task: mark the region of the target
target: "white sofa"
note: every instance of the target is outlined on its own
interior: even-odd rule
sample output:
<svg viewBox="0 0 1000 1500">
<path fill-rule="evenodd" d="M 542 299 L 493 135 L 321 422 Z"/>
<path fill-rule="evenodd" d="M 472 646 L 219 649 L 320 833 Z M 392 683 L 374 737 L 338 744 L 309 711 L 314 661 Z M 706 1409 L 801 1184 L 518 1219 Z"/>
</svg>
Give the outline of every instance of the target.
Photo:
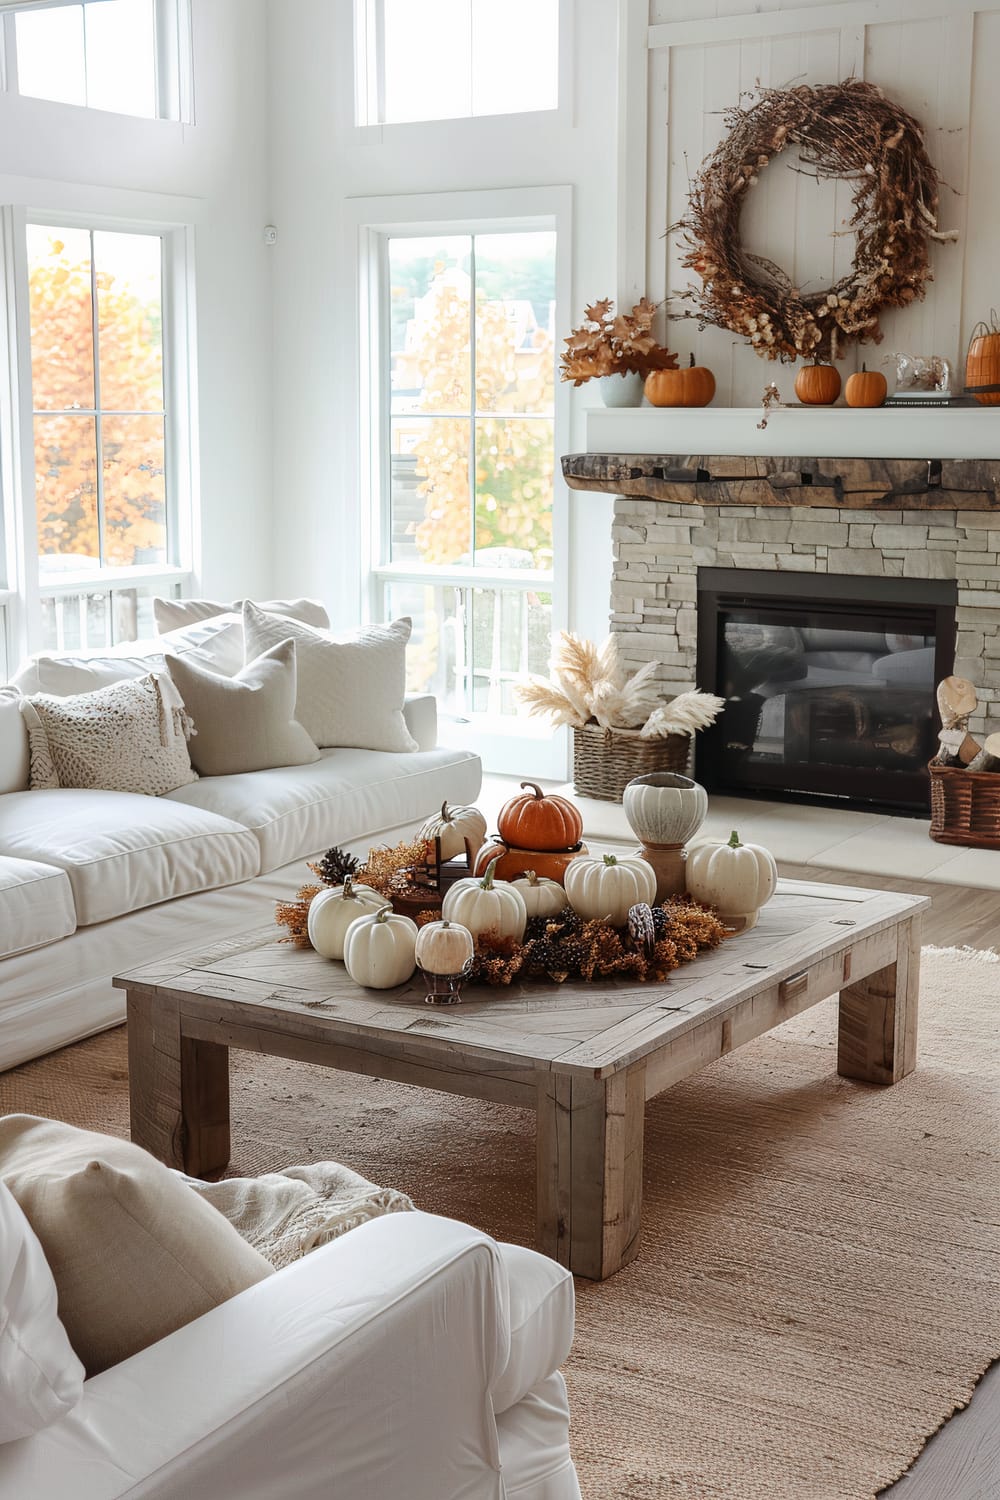
<svg viewBox="0 0 1000 1500">
<path fill-rule="evenodd" d="M 55 1288 L 37 1240 L 6 1187 L 0 1185 L 0 1382 L 23 1371 L 24 1342 L 34 1329 L 45 1369 L 59 1389 L 56 1418 L 40 1428 L 31 1410 L 25 1435 L 0 1443 L 0 1500 L 114 1500 L 123 1495 L 183 1500 L 509 1500 L 581 1500 L 568 1445 L 568 1407 L 560 1368 L 573 1334 L 573 1281 L 564 1269 L 529 1250 L 499 1245 L 466 1225 L 417 1212 L 393 1214 L 371 1221 L 264 1280 L 124 1362 L 86 1381 L 55 1317 Z M 45 1406 L 45 1391 L 35 1393 L 35 1409 Z M 12 1327 L 21 1343 L 4 1342 Z"/>
<path fill-rule="evenodd" d="M 273 919 L 274 901 L 289 898 L 310 874 L 303 863 L 336 843 L 363 855 L 373 843 L 395 843 L 447 801 L 474 802 L 481 786 L 481 762 L 472 752 L 436 748 L 436 702 L 426 695 L 409 699 L 403 712 L 419 750 L 407 753 L 328 748 L 314 764 L 200 779 L 163 797 L 84 790 L 28 790 L 28 743 L 18 700 L 20 691 L 60 691 L 30 661 L 0 695 L 0 1071 L 124 1020 L 124 995 L 111 987 L 110 976 L 193 945 L 231 935 Z M 148 668 L 160 642 L 134 643 L 121 658 L 123 677 Z M 89 670 L 86 653 L 73 653 L 72 668 L 56 678 L 74 692 Z M 113 679 L 116 658 L 94 656 L 94 687 Z"/>
</svg>

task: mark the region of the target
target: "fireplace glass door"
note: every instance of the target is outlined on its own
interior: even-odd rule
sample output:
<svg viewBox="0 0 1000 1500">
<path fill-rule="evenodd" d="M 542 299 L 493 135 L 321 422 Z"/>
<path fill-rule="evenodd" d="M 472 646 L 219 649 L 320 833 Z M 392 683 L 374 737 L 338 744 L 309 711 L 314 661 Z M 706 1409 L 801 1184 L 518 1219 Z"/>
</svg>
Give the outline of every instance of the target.
<svg viewBox="0 0 1000 1500">
<path fill-rule="evenodd" d="M 817 577 L 788 583 L 788 575 L 750 574 L 750 587 L 738 583 L 749 575 L 703 569 L 713 582 L 721 574 L 725 587 L 703 587 L 699 576 L 699 684 L 723 696 L 727 704 L 714 729 L 698 739 L 698 775 L 710 788 L 805 796 L 811 800 L 846 799 L 856 804 L 924 812 L 928 804 L 926 765 L 937 747 L 936 682 L 953 669 L 954 607 L 926 597 L 943 585 L 893 580 Z"/>
</svg>

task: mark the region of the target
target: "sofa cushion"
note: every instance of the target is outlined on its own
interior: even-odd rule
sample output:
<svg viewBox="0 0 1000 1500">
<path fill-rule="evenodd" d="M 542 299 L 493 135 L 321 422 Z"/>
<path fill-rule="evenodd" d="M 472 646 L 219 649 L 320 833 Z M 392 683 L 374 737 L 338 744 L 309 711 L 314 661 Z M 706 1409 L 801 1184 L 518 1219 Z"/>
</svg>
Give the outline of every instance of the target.
<svg viewBox="0 0 1000 1500">
<path fill-rule="evenodd" d="M 508 1274 L 510 1349 L 507 1364 L 492 1389 L 494 1411 L 498 1414 L 515 1405 L 539 1382 L 561 1366 L 568 1356 L 574 1332 L 574 1285 L 571 1273 L 556 1262 L 530 1249 L 509 1244 L 500 1244 L 499 1249 Z"/>
<path fill-rule="evenodd" d="M 204 599 L 169 599 L 156 597 L 153 601 L 153 613 L 157 631 L 161 634 L 173 631 L 177 628 L 205 621 L 232 612 L 240 615 L 244 601 L 240 599 L 230 603 L 221 603 Z M 292 600 L 278 600 L 258 601 L 256 607 L 268 613 L 288 617 L 319 628 L 327 628 L 330 622 L 326 609 L 318 600 L 300 598 Z"/>
<path fill-rule="evenodd" d="M 58 1314 L 56 1285 L 41 1245 L 9 1188 L 0 1180 L 0 1444 L 30 1436 L 62 1418 L 77 1405 L 83 1394 L 84 1370 L 69 1341 Z"/>
<path fill-rule="evenodd" d="M 245 666 L 233 677 L 224 676 L 167 653 L 169 672 L 195 728 L 189 748 L 193 766 L 201 776 L 246 773 L 274 767 L 306 765 L 319 759 L 319 750 L 294 715 L 296 696 L 296 649 L 294 641 L 286 639 Z"/>
<path fill-rule="evenodd" d="M 204 808 L 251 829 L 259 842 L 262 873 L 334 845 L 376 835 L 382 830 L 424 820 L 447 799 L 451 803 L 473 801 L 481 787 L 481 762 L 469 752 L 450 750 L 394 754 L 353 749 L 325 750 L 313 765 L 204 779 L 169 794 L 166 800 Z"/>
<path fill-rule="evenodd" d="M 93 692 L 64 696 L 38 694 L 23 698 L 21 708 L 28 728 L 31 762 L 31 789 L 63 787 L 101 789 L 159 796 L 195 779 L 186 742 L 191 728 L 181 699 L 167 672 L 116 683 Z"/>
<path fill-rule="evenodd" d="M 48 864 L 0 855 L 0 958 L 27 951 L 58 940 L 72 933 L 77 925 L 72 889 L 65 871 Z"/>
<path fill-rule="evenodd" d="M 11 794 L 0 799 L 0 854 L 41 861 L 65 870 L 72 888 L 78 925 L 86 926 L 187 893 L 215 888 L 252 878 L 259 870 L 258 843 L 252 834 L 239 824 L 195 806 L 185 807 L 169 799 L 95 790 L 59 789 Z"/>
<path fill-rule="evenodd" d="M 0 1120 L 0 1176 L 13 1193 L 41 1244 L 58 1291 L 59 1316 L 89 1376 L 123 1361 L 273 1273 L 271 1265 L 245 1242 L 219 1212 L 198 1198 L 177 1175 L 133 1143 L 28 1115 L 9 1115 Z"/>
<path fill-rule="evenodd" d="M 93 691 L 116 682 L 138 677 L 163 668 L 165 648 L 214 670 L 231 675 L 243 665 L 243 638 L 240 614 L 229 613 L 170 632 L 156 639 L 128 642 L 115 647 L 78 649 L 57 653 L 40 653 L 23 662 L 12 679 L 12 684 L 26 694 L 44 692 L 59 696 Z"/>
<path fill-rule="evenodd" d="M 407 617 L 386 625 L 373 625 L 337 638 L 312 627 L 265 614 L 249 602 L 243 609 L 244 647 L 247 661 L 289 637 L 296 642 L 298 681 L 296 716 L 319 747 L 350 747 L 384 751 L 415 751 L 417 746 L 407 727 L 402 713 L 405 694 L 405 654 L 412 623 Z"/>
<path fill-rule="evenodd" d="M 20 711 L 21 694 L 15 689 L 1 688 L 0 693 L 0 794 L 28 789 L 29 781 L 29 758 L 27 729 Z"/>
</svg>

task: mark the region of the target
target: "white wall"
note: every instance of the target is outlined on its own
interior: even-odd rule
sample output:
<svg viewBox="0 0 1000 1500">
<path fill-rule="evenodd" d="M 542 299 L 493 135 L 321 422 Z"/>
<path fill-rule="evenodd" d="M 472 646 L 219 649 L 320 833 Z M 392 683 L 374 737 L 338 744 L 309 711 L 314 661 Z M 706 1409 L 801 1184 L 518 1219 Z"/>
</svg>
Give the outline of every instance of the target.
<svg viewBox="0 0 1000 1500">
<path fill-rule="evenodd" d="M 574 9 L 574 106 L 571 118 L 536 114 L 356 130 L 352 123 L 353 74 L 350 0 L 270 0 L 271 210 L 280 235 L 275 258 L 275 587 L 320 594 L 340 623 L 351 624 L 361 610 L 361 516 L 369 502 L 355 479 L 357 432 L 341 418 L 354 366 L 357 290 L 351 278 L 344 205 L 359 198 L 532 186 L 571 186 L 573 194 L 572 312 L 577 318 L 585 302 L 616 291 L 616 89 L 617 9 L 612 0 L 579 0 Z M 569 621 L 572 628 L 599 638 L 608 632 L 611 502 L 603 496 L 573 495 L 569 501 Z M 571 447 L 584 447 L 582 410 L 596 398 L 584 387 L 573 399 Z"/>
<path fill-rule="evenodd" d="M 995 187 L 1000 131 L 994 100 L 1000 56 L 1000 12 L 986 0 L 792 0 L 651 0 L 649 8 L 648 125 L 633 134 L 632 153 L 646 158 L 632 198 L 631 262 L 656 299 L 698 280 L 680 265 L 681 247 L 674 236 L 665 241 L 664 230 L 685 212 L 689 179 L 724 134 L 721 113 L 758 80 L 765 85 L 838 82 L 852 74 L 878 84 L 922 123 L 928 152 L 944 180 L 939 211 L 940 228 L 959 230 L 959 243 L 932 246 L 933 279 L 924 302 L 885 315 L 883 345 L 852 349 L 840 367 L 844 376 L 866 359 L 870 369 L 890 350 L 942 355 L 955 363 L 960 388 L 971 327 L 999 302 L 994 246 L 1000 207 Z M 853 237 L 833 238 L 833 227 L 850 215 L 850 190 L 845 184 L 819 183 L 787 170 L 779 157 L 762 175 L 743 216 L 745 245 L 781 264 L 796 281 L 827 286 L 849 267 Z M 762 360 L 730 333 L 679 322 L 668 327 L 670 347 L 693 352 L 716 372 L 719 405 L 756 406 L 769 379 L 789 398 L 796 367 Z"/>
<path fill-rule="evenodd" d="M 200 573 L 205 593 L 225 598 L 245 592 L 268 593 L 271 581 L 270 267 L 261 234 L 266 218 L 267 129 L 265 0 L 193 0 L 195 124 L 142 120 L 0 93 L 0 202 L 33 209 L 110 215 L 134 220 L 194 226 L 201 518 Z"/>
</svg>

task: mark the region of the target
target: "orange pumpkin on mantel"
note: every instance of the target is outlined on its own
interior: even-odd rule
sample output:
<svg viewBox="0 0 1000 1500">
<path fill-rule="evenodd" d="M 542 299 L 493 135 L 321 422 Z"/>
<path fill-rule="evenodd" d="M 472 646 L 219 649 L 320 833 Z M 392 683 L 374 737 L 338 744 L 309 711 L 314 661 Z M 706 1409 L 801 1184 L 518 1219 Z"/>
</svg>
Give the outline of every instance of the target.
<svg viewBox="0 0 1000 1500">
<path fill-rule="evenodd" d="M 995 312 L 991 312 L 991 323 L 980 322 L 974 327 L 966 359 L 965 382 L 966 390 L 973 395 L 979 404 L 990 405 L 1000 404 L 1000 391 L 983 391 L 976 388 L 1000 384 L 1000 329 L 997 325 Z"/>
<path fill-rule="evenodd" d="M 644 389 L 646 397 L 654 407 L 702 407 L 708 405 L 715 395 L 716 385 L 714 376 L 708 368 L 695 364 L 695 357 L 692 352 L 688 368 L 654 370 L 646 379 Z"/>
<path fill-rule="evenodd" d="M 841 386 L 841 378 L 839 372 L 831 365 L 815 363 L 800 368 L 796 376 L 794 386 L 796 395 L 803 404 L 812 405 L 823 405 L 832 404 L 840 394 Z"/>
<path fill-rule="evenodd" d="M 845 398 L 847 406 L 855 408 L 868 408 L 882 406 L 887 394 L 887 382 L 885 376 L 876 371 L 868 372 L 865 363 L 860 371 L 853 373 L 847 380 L 845 388 Z"/>
<path fill-rule="evenodd" d="M 556 794 L 545 794 L 537 784 L 524 782 L 520 793 L 509 799 L 500 810 L 497 822 L 499 836 L 507 845 L 529 850 L 564 851 L 577 844 L 582 837 L 583 825 L 582 815 L 573 802 Z"/>
</svg>

